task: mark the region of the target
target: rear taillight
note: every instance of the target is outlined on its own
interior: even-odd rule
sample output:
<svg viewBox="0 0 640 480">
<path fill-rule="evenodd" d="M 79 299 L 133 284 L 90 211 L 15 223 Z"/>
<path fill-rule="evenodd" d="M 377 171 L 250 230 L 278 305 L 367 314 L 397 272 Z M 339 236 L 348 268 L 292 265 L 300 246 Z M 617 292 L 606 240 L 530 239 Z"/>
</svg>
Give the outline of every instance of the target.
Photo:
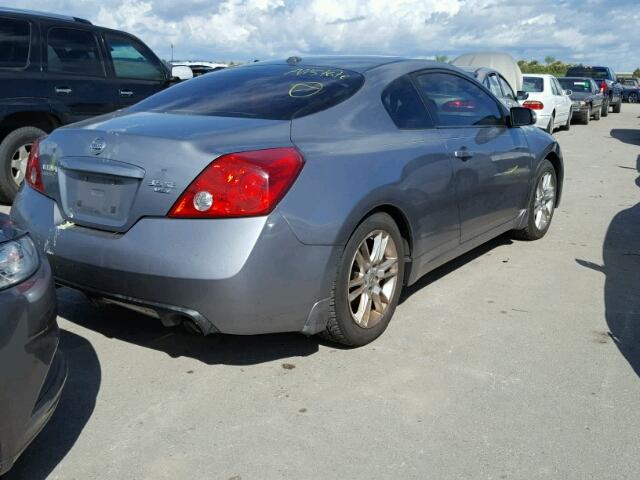
<svg viewBox="0 0 640 480">
<path fill-rule="evenodd" d="M 302 156 L 296 148 L 274 148 L 269 149 L 228 154 L 222 156 L 213 161 L 187 188 L 171 209 L 168 215 L 175 218 L 216 218 L 258 216 L 270 213 L 295 181 L 304 163 Z"/>
<path fill-rule="evenodd" d="M 39 146 L 42 139 L 37 139 L 32 144 L 28 159 L 26 171 L 26 180 L 28 184 L 36 190 L 42 193 L 45 193 L 44 185 L 42 179 L 42 172 L 40 163 Z"/>
<path fill-rule="evenodd" d="M 526 101 L 522 103 L 523 107 L 528 108 L 534 110 L 541 110 L 544 108 L 544 104 L 542 102 L 538 101 Z"/>
<path fill-rule="evenodd" d="M 600 89 L 602 93 L 605 93 L 607 90 L 607 83 L 604 81 L 602 81 L 600 85 Z"/>
</svg>

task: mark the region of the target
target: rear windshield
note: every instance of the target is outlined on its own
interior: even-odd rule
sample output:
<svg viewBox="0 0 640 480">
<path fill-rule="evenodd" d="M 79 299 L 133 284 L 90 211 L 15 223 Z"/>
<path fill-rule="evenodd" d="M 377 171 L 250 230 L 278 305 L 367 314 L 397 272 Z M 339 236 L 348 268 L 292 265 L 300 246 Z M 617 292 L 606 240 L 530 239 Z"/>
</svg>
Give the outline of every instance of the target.
<svg viewBox="0 0 640 480">
<path fill-rule="evenodd" d="M 289 120 L 321 111 L 336 105 L 352 96 L 363 85 L 364 76 L 351 71 L 328 67 L 301 67 L 285 65 L 255 65 L 252 66 L 229 68 L 186 81 L 153 96 L 132 107 L 130 111 L 163 112 L 189 115 L 222 116 L 269 119 L 278 120 Z"/>
<path fill-rule="evenodd" d="M 4 18 L 0 18 L 0 68 L 23 68 L 27 66 L 29 58 L 30 42 L 30 25 L 27 21 Z"/>
<path fill-rule="evenodd" d="M 566 76 L 588 77 L 600 80 L 605 79 L 609 79 L 609 75 L 607 69 L 602 67 L 571 67 L 567 72 Z"/>
<path fill-rule="evenodd" d="M 539 77 L 529 77 L 525 76 L 523 79 L 523 90 L 528 93 L 534 93 L 543 92 L 544 88 L 543 87 L 543 78 Z"/>
<path fill-rule="evenodd" d="M 564 90 L 570 90 L 574 92 L 591 92 L 592 90 L 590 81 L 586 79 L 575 79 L 559 78 L 558 80 Z"/>
</svg>

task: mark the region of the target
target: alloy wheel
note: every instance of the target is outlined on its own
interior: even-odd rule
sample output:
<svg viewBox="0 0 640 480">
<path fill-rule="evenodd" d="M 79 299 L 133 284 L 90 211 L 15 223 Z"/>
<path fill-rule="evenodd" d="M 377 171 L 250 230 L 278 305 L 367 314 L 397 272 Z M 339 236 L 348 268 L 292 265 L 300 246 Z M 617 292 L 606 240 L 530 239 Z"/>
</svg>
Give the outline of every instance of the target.
<svg viewBox="0 0 640 480">
<path fill-rule="evenodd" d="M 540 179 L 536 188 L 534 208 L 534 220 L 536 228 L 540 231 L 544 231 L 550 223 L 555 205 L 556 189 L 555 180 L 553 176 L 550 172 L 545 172 Z"/>
<path fill-rule="evenodd" d="M 634 93 L 630 93 L 632 94 L 629 94 L 628 101 L 630 103 L 637 103 L 638 101 L 638 95 Z"/>
<path fill-rule="evenodd" d="M 16 150 L 12 156 L 11 161 L 11 172 L 12 178 L 16 185 L 20 186 L 25 177 L 29 154 L 33 143 L 29 143 L 21 146 Z"/>
<path fill-rule="evenodd" d="M 398 258 L 397 247 L 394 240 L 388 232 L 381 230 L 376 230 L 367 235 L 358 247 L 352 261 L 348 286 L 348 301 L 352 318 L 361 328 L 372 328 L 380 322 L 388 309 L 398 284 Z"/>
</svg>

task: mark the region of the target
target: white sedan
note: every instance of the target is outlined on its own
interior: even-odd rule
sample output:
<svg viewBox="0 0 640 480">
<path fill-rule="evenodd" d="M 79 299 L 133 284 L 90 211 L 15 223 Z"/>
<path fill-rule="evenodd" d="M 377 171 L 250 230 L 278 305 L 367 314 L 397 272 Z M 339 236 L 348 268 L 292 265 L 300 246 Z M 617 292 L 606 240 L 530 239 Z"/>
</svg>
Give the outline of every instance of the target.
<svg viewBox="0 0 640 480">
<path fill-rule="evenodd" d="M 568 130 L 570 127 L 572 112 L 572 102 L 570 96 L 572 92 L 563 90 L 555 76 L 544 74 L 527 74 L 523 76 L 523 90 L 529 95 L 526 99 L 521 101 L 521 105 L 535 111 L 537 115 L 537 120 L 535 125 L 551 134 L 557 127 Z"/>
</svg>

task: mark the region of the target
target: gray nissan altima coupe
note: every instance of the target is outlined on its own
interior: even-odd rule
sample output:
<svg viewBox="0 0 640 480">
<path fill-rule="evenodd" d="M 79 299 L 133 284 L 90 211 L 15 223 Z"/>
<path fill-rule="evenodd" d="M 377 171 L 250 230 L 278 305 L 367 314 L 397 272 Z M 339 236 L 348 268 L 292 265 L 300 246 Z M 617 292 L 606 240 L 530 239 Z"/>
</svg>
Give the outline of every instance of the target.
<svg viewBox="0 0 640 480">
<path fill-rule="evenodd" d="M 534 113 L 519 107 L 508 110 L 489 91 L 456 67 L 428 61 L 383 57 L 293 57 L 286 60 L 251 64 L 205 75 L 165 90 L 126 110 L 59 129 L 32 148 L 25 184 L 11 209 L 13 221 L 29 231 L 51 262 L 58 283 L 83 291 L 96 301 L 121 305 L 158 318 L 167 326 L 184 323 L 203 333 L 253 334 L 294 331 L 310 334 L 323 333 L 335 341 L 354 346 L 369 343 L 385 330 L 396 308 L 403 285 L 409 285 L 434 268 L 508 230 L 524 240 L 544 237 L 560 198 L 563 175 L 562 154 L 554 138 L 534 127 Z"/>
</svg>

